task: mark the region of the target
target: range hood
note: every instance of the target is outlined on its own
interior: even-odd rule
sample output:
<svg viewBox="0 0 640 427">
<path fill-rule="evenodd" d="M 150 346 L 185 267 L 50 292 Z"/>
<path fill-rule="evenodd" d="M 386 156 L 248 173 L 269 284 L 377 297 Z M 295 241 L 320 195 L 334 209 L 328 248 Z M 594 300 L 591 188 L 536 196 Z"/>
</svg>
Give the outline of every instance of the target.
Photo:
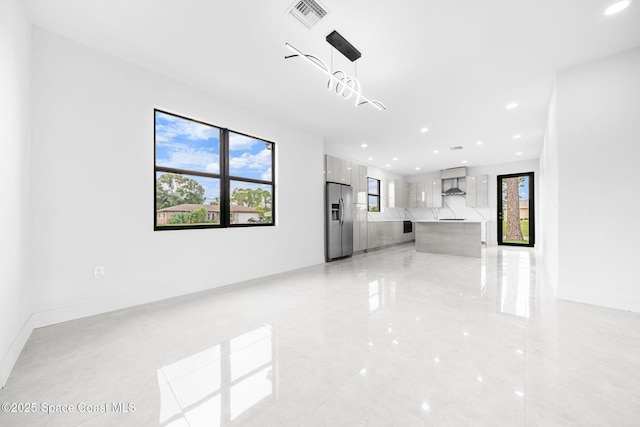
<svg viewBox="0 0 640 427">
<path fill-rule="evenodd" d="M 465 195 L 465 192 L 461 190 L 458 186 L 458 178 L 463 178 L 467 176 L 467 166 L 463 167 L 459 167 L 455 168 L 445 169 L 441 171 L 441 176 L 442 180 L 453 179 L 453 186 L 441 194 L 444 196 L 461 195 Z"/>
<path fill-rule="evenodd" d="M 458 178 L 453 178 L 453 187 L 443 192 L 442 195 L 444 196 L 461 195 L 465 195 L 465 192 L 461 190 L 458 186 Z"/>
</svg>

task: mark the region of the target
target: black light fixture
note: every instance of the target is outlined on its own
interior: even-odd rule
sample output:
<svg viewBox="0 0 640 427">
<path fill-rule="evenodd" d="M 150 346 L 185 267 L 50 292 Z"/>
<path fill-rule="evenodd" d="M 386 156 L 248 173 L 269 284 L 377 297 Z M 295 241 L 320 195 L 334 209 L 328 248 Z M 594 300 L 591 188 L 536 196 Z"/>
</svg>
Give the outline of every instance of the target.
<svg viewBox="0 0 640 427">
<path fill-rule="evenodd" d="M 374 100 L 368 98 L 362 94 L 359 80 L 355 77 L 350 76 L 341 70 L 334 70 L 326 65 L 324 62 L 314 55 L 306 54 L 292 46 L 291 44 L 285 42 L 285 47 L 293 51 L 294 54 L 285 56 L 285 59 L 296 57 L 302 58 L 322 71 L 329 77 L 327 84 L 327 89 L 330 90 L 334 89 L 336 94 L 344 99 L 349 99 L 355 95 L 355 106 L 369 104 L 377 109 L 382 110 L 387 109 L 381 102 Z M 361 57 L 361 53 L 350 43 L 342 36 L 335 30 L 326 36 L 326 40 L 330 45 L 341 53 L 352 62 L 354 62 Z"/>
<path fill-rule="evenodd" d="M 352 62 L 353 62 L 361 57 L 361 53 L 349 42 L 341 35 L 335 30 L 326 36 L 326 41 L 336 49 L 340 52 Z"/>
</svg>

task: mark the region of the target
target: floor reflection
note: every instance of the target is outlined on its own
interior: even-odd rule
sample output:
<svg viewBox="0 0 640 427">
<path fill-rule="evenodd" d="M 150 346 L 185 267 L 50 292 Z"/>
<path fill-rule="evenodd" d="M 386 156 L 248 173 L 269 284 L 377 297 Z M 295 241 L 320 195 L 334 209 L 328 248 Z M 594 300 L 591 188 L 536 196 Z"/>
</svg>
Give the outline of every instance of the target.
<svg viewBox="0 0 640 427">
<path fill-rule="evenodd" d="M 531 292 L 532 288 L 535 284 L 533 273 L 535 265 L 535 256 L 532 250 L 523 248 L 513 249 L 499 248 L 497 255 L 497 266 L 499 302 L 499 308 L 500 312 L 526 318 L 530 317 L 530 310 Z"/>
<path fill-rule="evenodd" d="M 159 422 L 163 425 L 169 426 L 182 410 L 191 425 L 223 426 L 228 424 L 253 407 L 264 400 L 275 395 L 277 384 L 277 370 L 275 362 L 274 328 L 270 325 L 265 325 L 161 368 L 158 373 L 158 382 L 161 387 L 166 378 L 171 390 L 167 389 L 167 394 L 172 391 L 181 407 L 173 407 L 170 402 L 170 396 L 161 395 L 162 405 Z"/>
<path fill-rule="evenodd" d="M 369 312 L 373 312 L 381 308 L 389 307 L 395 305 L 396 293 L 396 282 L 392 280 L 388 280 L 384 278 L 380 278 L 370 282 L 368 286 L 369 292 Z"/>
</svg>

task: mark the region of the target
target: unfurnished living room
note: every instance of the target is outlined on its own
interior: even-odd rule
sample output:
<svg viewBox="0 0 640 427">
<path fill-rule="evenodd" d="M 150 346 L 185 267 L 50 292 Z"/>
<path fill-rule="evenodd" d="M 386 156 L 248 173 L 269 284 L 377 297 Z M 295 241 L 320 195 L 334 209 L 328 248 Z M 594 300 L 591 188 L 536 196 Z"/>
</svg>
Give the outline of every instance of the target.
<svg viewBox="0 0 640 427">
<path fill-rule="evenodd" d="M 0 426 L 640 426 L 640 252 L 634 215 L 640 211 L 637 164 L 640 154 L 640 0 L 488 0 L 375 2 L 360 0 L 180 0 L 0 0 L 0 180 L 3 184 L 0 212 Z"/>
</svg>

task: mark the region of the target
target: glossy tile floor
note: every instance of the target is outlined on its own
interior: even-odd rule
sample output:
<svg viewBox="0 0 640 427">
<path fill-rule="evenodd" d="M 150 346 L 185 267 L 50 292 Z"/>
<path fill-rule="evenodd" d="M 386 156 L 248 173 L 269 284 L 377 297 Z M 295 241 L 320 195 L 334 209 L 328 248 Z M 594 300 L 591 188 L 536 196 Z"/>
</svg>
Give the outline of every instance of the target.
<svg viewBox="0 0 640 427">
<path fill-rule="evenodd" d="M 410 244 L 228 287 L 38 329 L 31 336 L 4 390 L 0 390 L 0 402 L 37 403 L 38 413 L 0 413 L 1 426 L 101 426 L 105 425 L 132 426 L 296 426 L 556 426 L 575 425 L 640 426 L 640 314 L 555 300 L 530 248 L 487 248 L 481 260 L 416 253 Z M 43 414 L 42 405 L 72 405 L 74 412 Z"/>
</svg>

